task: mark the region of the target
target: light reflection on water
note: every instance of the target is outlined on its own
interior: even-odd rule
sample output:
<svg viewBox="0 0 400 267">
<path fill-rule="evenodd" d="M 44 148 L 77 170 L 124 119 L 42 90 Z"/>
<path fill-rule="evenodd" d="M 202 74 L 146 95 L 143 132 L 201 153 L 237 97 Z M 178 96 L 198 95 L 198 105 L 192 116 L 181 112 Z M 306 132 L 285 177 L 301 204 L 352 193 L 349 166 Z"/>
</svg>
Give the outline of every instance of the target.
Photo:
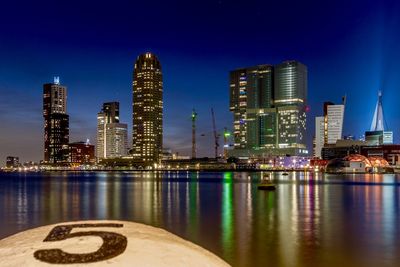
<svg viewBox="0 0 400 267">
<path fill-rule="evenodd" d="M 287 176 L 277 173 L 271 174 L 278 186 L 275 192 L 258 191 L 257 186 L 261 173 L 232 172 L 217 173 L 177 172 L 156 173 L 146 172 L 100 172 L 92 173 L 10 174 L 0 174 L 0 238 L 34 227 L 66 221 L 93 219 L 116 219 L 133 221 L 161 227 L 210 250 L 235 266 L 395 266 L 400 260 L 400 248 L 399 233 L 400 177 L 395 175 L 376 175 L 372 174 L 339 176 L 308 173 L 291 173 Z"/>
</svg>

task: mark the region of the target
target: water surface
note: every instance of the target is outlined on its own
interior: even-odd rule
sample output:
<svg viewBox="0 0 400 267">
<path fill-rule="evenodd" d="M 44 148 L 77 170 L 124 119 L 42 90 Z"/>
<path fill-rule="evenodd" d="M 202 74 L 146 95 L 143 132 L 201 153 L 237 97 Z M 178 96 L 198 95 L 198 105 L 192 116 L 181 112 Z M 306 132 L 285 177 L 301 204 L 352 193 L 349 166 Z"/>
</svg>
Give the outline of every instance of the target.
<svg viewBox="0 0 400 267">
<path fill-rule="evenodd" d="M 400 217 L 400 175 L 326 175 L 298 172 L 284 176 L 280 173 L 271 174 L 278 186 L 275 192 L 258 191 L 257 186 L 261 173 L 232 172 L 164 172 L 98 172 L 94 173 L 60 172 L 33 174 L 0 174 L 0 238 L 34 227 L 67 221 L 93 219 L 112 219 L 139 222 L 166 229 L 213 252 L 234 266 L 397 266 L 400 261 L 400 243 L 399 239 Z"/>
</svg>

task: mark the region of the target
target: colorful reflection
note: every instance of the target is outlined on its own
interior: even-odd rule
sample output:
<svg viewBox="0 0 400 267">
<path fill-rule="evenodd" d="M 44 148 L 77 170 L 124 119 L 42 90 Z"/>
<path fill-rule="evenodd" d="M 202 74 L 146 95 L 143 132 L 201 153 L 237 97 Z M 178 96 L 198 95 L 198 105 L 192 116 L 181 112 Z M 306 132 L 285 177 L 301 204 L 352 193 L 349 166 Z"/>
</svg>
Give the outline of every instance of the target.
<svg viewBox="0 0 400 267">
<path fill-rule="evenodd" d="M 67 221 L 91 219 L 117 219 L 134 221 L 164 228 L 215 253 L 235 266 L 395 266 L 400 260 L 399 224 L 400 220 L 400 177 L 393 174 L 380 175 L 376 174 L 337 176 L 298 172 L 285 176 L 278 172 L 268 174 L 277 185 L 277 189 L 271 192 L 257 191 L 257 184 L 265 173 L 227 172 L 99 172 L 92 173 L 2 174 L 0 181 L 0 238 L 31 228 L 43 225 Z"/>
<path fill-rule="evenodd" d="M 223 252 L 225 257 L 233 257 L 233 245 L 234 241 L 233 232 L 234 228 L 233 213 L 233 177 L 232 172 L 224 172 L 223 177 L 222 203 L 222 244 Z"/>
</svg>

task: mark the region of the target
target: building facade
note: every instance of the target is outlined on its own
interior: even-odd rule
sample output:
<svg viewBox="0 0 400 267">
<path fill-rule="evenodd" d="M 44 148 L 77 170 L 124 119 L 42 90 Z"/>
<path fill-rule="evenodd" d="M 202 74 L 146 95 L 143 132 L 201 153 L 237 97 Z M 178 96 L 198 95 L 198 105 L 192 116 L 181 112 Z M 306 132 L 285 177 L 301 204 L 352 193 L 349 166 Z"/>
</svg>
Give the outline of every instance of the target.
<svg viewBox="0 0 400 267">
<path fill-rule="evenodd" d="M 305 138 L 306 124 L 306 110 L 307 88 L 307 70 L 306 66 L 299 62 L 295 61 L 285 61 L 275 67 L 275 94 L 274 105 L 276 106 L 278 114 L 278 124 L 280 128 L 278 131 L 278 148 L 289 148 L 293 149 L 293 154 L 306 154 L 306 142 Z"/>
<path fill-rule="evenodd" d="M 96 156 L 98 160 L 110 158 L 116 158 L 126 156 L 128 153 L 127 124 L 120 123 L 119 114 L 119 102 L 108 102 L 103 104 L 102 110 L 97 114 L 97 127 Z"/>
<path fill-rule="evenodd" d="M 234 118 L 234 148 L 254 148 L 262 146 L 266 143 L 264 128 L 260 128 L 260 124 L 263 124 L 268 118 L 268 111 L 264 109 L 272 108 L 273 104 L 273 66 L 269 65 L 260 65 L 252 67 L 235 70 L 230 73 L 230 110 L 233 114 Z M 268 134 L 275 134 L 275 129 Z M 275 116 L 272 109 L 272 120 Z M 271 145 L 275 145 L 274 140 Z"/>
<path fill-rule="evenodd" d="M 19 159 L 19 157 L 9 156 L 7 156 L 6 161 L 6 167 L 9 168 L 16 168 L 20 166 Z"/>
<path fill-rule="evenodd" d="M 44 163 L 53 164 L 68 163 L 69 126 L 69 117 L 67 114 L 67 87 L 60 85 L 59 78 L 55 77 L 53 83 L 43 84 L 43 106 L 44 128 Z"/>
<path fill-rule="evenodd" d="M 128 136 L 127 124 L 119 123 L 108 123 L 110 124 L 106 124 L 106 135 L 105 139 L 107 145 L 105 150 L 106 154 L 106 158 L 115 158 L 122 157 L 128 155 L 128 143 L 127 134 Z"/>
<path fill-rule="evenodd" d="M 161 65 L 157 57 L 151 53 L 146 53 L 139 56 L 135 63 L 133 74 L 133 125 L 132 140 L 133 144 L 132 151 L 134 158 L 142 160 L 144 164 L 151 165 L 155 163 L 159 163 L 162 155 L 163 139 L 163 81 Z"/>
<path fill-rule="evenodd" d="M 329 102 L 324 103 L 325 131 L 325 144 L 335 144 L 337 140 L 342 139 L 343 126 L 344 116 L 345 105 L 341 104 L 337 105 Z"/>
<path fill-rule="evenodd" d="M 286 61 L 276 66 L 268 65 L 262 65 L 230 71 L 230 110 L 233 114 L 234 120 L 234 149 L 229 153 L 233 156 L 253 155 L 303 155 L 307 154 L 305 135 L 306 125 L 307 70 L 306 66 L 296 61 Z"/>
<path fill-rule="evenodd" d="M 324 124 L 325 118 L 322 116 L 315 118 L 315 143 L 314 152 L 313 156 L 317 158 L 321 158 L 321 153 L 322 149 L 324 146 L 324 137 L 325 129 Z"/>
<path fill-rule="evenodd" d="M 322 151 L 323 148 L 334 147 L 338 140 L 342 140 L 343 125 L 345 105 L 346 97 L 343 97 L 343 104 L 335 104 L 332 102 L 324 102 L 323 107 L 324 116 L 318 117 L 315 118 L 315 142 L 314 157 L 319 158 L 324 158 Z M 328 152 L 323 152 L 326 154 L 331 150 L 327 149 Z"/>
<path fill-rule="evenodd" d="M 95 162 L 95 146 L 90 144 L 87 142 L 75 142 L 69 144 L 69 162 L 72 164 L 80 165 L 87 164 L 94 164 Z"/>
<path fill-rule="evenodd" d="M 400 164 L 400 145 L 392 144 L 390 145 L 366 146 L 362 147 L 361 150 L 361 154 L 367 157 L 376 156 L 381 157 L 388 161 L 389 165 L 395 165 L 399 166 Z"/>
</svg>

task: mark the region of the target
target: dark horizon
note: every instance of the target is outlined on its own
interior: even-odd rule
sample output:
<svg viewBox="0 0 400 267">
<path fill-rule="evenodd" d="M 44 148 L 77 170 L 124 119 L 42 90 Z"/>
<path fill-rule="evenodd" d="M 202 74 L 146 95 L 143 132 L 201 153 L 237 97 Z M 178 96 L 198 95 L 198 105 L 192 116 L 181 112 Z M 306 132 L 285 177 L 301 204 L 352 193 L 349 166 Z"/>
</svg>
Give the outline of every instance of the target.
<svg viewBox="0 0 400 267">
<path fill-rule="evenodd" d="M 297 60 L 308 66 L 308 103 L 311 109 L 307 116 L 309 151 L 314 130 L 314 116 L 322 114 L 323 101 L 341 102 L 342 95 L 348 95 L 343 133 L 359 136 L 370 127 L 379 89 L 383 91 L 383 105 L 387 124 L 394 133 L 394 141 L 399 142 L 400 113 L 396 106 L 400 81 L 397 64 L 400 59 L 400 51 L 396 45 L 400 40 L 399 2 L 393 1 L 335 1 L 329 4 L 317 1 L 299 2 L 225 1 L 173 2 L 153 1 L 149 3 L 126 1 L 115 1 L 112 6 L 105 2 L 82 3 L 71 1 L 67 3 L 42 2 L 3 3 L 0 19 L 0 114 L 3 125 L 0 137 L 0 162 L 4 163 L 6 156 L 19 156 L 22 162 L 29 160 L 40 161 L 43 157 L 43 131 L 42 100 L 43 84 L 51 82 L 54 76 L 60 76 L 60 83 L 68 87 L 67 111 L 70 116 L 70 142 L 89 139 L 95 145 L 96 127 L 96 116 L 104 102 L 120 101 L 121 122 L 128 123 L 129 135 L 131 139 L 132 70 L 137 55 L 150 51 L 157 55 L 161 63 L 164 80 L 164 146 L 190 156 L 191 142 L 191 112 L 194 107 L 198 114 L 198 156 L 213 156 L 212 126 L 210 108 L 214 108 L 219 132 L 225 127 L 232 128 L 232 115 L 229 111 L 229 70 L 261 64 L 277 64 L 286 60 Z"/>
</svg>

